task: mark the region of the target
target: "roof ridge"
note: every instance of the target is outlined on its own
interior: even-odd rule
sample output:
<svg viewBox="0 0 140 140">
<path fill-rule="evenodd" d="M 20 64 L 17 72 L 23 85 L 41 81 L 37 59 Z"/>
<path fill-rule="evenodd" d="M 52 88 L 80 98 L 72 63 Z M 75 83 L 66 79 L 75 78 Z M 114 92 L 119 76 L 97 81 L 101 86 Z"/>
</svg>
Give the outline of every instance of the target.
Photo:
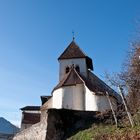
<svg viewBox="0 0 140 140">
<path fill-rule="evenodd" d="M 73 41 L 75 44 L 85 56 L 87 56 L 85 52 L 81 49 L 77 43 L 73 40 Z"/>
<path fill-rule="evenodd" d="M 78 76 L 83 82 L 85 85 L 85 82 L 76 70 L 74 67 L 75 74 L 76 73 Z"/>
<path fill-rule="evenodd" d="M 80 77 L 80 81 L 81 79 L 83 83 L 84 82 L 83 79 L 82 80 L 80 76 L 73 65 L 70 67 L 69 75 L 68 73 L 66 80 L 65 78 L 65 80 L 63 84 L 65 84 L 67 80 L 68 79 L 70 74 L 71 74 L 72 71 L 74 71 L 78 77 L 79 79 Z"/>
<path fill-rule="evenodd" d="M 82 82 L 83 84 L 84 82 L 84 81 L 78 73 L 78 71 L 77 73 L 74 67 L 71 67 L 69 72 L 66 77 L 63 78 L 63 80 L 61 80 L 57 86 L 53 89 L 52 94 L 53 92 L 53 91 L 63 86 L 71 85 L 78 84 Z M 74 73 L 80 80 L 77 80 L 77 78 L 73 77 L 74 75 L 71 76 L 75 79 L 71 79 L 71 77 L 70 77 L 72 73 L 73 71 Z M 69 78 L 70 78 L 70 79 L 69 80 Z M 72 81 L 71 82 L 71 80 L 72 80 Z M 80 81 L 81 81 L 81 82 L 80 82 Z"/>
<path fill-rule="evenodd" d="M 74 68 L 70 67 L 70 71 L 69 71 L 65 80 L 64 81 L 63 83 L 64 85 L 69 76 L 72 71 L 72 69 Z"/>
<path fill-rule="evenodd" d="M 66 74 L 65 75 L 61 81 L 59 81 L 59 84 L 55 87 L 54 88 L 51 93 L 53 93 L 54 90 L 58 88 L 56 87 L 59 86 L 60 82 L 62 86 L 63 85 L 70 74 L 71 70 Z"/>
</svg>

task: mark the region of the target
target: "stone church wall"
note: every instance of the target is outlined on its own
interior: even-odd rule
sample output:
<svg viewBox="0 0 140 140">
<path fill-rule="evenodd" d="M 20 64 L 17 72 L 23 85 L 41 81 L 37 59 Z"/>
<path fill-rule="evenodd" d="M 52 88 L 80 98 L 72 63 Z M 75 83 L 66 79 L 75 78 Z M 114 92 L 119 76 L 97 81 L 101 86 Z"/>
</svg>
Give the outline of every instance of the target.
<svg viewBox="0 0 140 140">
<path fill-rule="evenodd" d="M 99 120 L 96 116 L 96 115 L 98 112 L 79 111 L 63 109 L 49 109 L 48 112 L 48 124 L 47 129 L 46 140 L 65 140 L 70 137 L 74 134 L 81 130 L 89 128 L 94 122 L 98 123 L 99 121 Z"/>
<path fill-rule="evenodd" d="M 42 120 L 42 121 L 36 124 L 35 124 L 30 127 L 26 129 L 25 129 L 17 134 L 15 136 L 13 139 L 14 140 L 45 140 L 46 136 L 47 124 L 47 116 L 45 120 L 45 118 L 43 119 Z"/>
</svg>

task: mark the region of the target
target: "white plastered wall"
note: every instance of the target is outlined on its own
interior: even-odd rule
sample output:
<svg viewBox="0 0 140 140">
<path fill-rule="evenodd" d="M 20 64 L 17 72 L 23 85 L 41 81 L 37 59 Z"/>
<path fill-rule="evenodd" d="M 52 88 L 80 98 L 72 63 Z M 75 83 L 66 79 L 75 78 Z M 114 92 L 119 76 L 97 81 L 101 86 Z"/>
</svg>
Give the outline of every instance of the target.
<svg viewBox="0 0 140 140">
<path fill-rule="evenodd" d="M 84 88 L 83 84 L 78 84 L 74 86 L 67 86 L 62 88 L 64 88 L 63 97 L 62 107 L 66 109 L 82 110 L 86 109 L 85 108 L 85 99 Z"/>
<path fill-rule="evenodd" d="M 67 66 L 72 66 L 74 63 L 75 67 L 77 65 L 79 65 L 80 69 L 80 73 L 87 77 L 87 70 L 86 59 L 84 58 L 79 58 L 75 59 L 69 59 L 59 60 L 59 80 L 61 81 L 63 78 L 65 74 L 65 70 Z"/>
<path fill-rule="evenodd" d="M 74 86 L 65 86 L 61 88 L 54 91 L 53 94 L 53 104 L 52 108 L 54 108 L 61 109 L 61 108 L 77 110 L 90 111 L 97 111 L 104 112 L 111 109 L 109 102 L 106 96 L 102 95 L 95 95 L 95 93 L 91 92 L 87 87 L 82 84 L 78 84 Z M 115 98 L 111 97 L 110 98 L 110 99 L 114 109 L 115 110 L 117 106 L 117 102 Z"/>
<path fill-rule="evenodd" d="M 57 108 L 58 109 L 62 108 L 69 109 L 80 110 L 84 110 L 85 108 L 85 101 L 84 86 L 83 84 L 78 84 L 74 86 L 65 86 L 61 88 L 54 91 L 53 94 L 53 108 Z"/>
<path fill-rule="evenodd" d="M 104 112 L 111 109 L 109 102 L 106 96 L 102 95 L 96 95 L 93 93 L 86 87 L 86 111 L 97 111 Z M 113 106 L 114 110 L 116 109 L 117 105 L 116 99 L 115 99 L 112 97 L 110 97 L 111 102 Z"/>
<path fill-rule="evenodd" d="M 36 111 L 30 110 L 25 110 L 22 112 L 31 113 L 41 113 L 41 111 L 34 110 Z"/>
<path fill-rule="evenodd" d="M 92 92 L 85 86 L 86 93 L 85 94 L 85 101 L 86 109 L 84 110 L 89 111 L 98 111 L 98 107 L 96 103 L 96 96 L 94 96 Z"/>
<path fill-rule="evenodd" d="M 56 89 L 53 93 L 53 97 L 52 101 L 53 103 L 52 104 L 52 108 L 61 109 L 62 107 L 62 102 L 63 92 L 63 88 L 58 88 L 60 89 Z"/>
</svg>

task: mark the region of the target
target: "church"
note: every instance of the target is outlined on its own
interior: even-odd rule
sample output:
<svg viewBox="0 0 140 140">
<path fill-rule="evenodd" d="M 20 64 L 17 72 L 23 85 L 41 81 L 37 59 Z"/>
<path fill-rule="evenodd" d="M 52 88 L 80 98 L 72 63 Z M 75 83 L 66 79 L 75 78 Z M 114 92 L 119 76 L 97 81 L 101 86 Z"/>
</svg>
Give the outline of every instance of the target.
<svg viewBox="0 0 140 140">
<path fill-rule="evenodd" d="M 111 88 L 104 82 L 93 73 L 93 66 L 92 59 L 84 53 L 80 47 L 76 44 L 74 38 L 72 41 L 64 51 L 58 58 L 59 66 L 59 81 L 57 85 L 53 88 L 50 96 L 41 96 L 42 106 L 28 106 L 21 108 L 22 112 L 21 132 L 17 134 L 14 138 L 14 140 L 22 140 L 27 139 L 38 140 L 42 139 L 43 140 L 50 136 L 48 140 L 52 140 L 55 135 L 53 134 L 59 132 L 58 134 L 62 133 L 64 135 L 63 131 L 56 130 L 58 125 L 61 129 L 62 127 L 67 126 L 66 129 L 73 127 L 71 124 L 75 125 L 77 123 L 79 127 L 79 121 L 83 116 L 81 122 L 86 121 L 90 118 L 94 120 L 94 115 L 95 117 L 96 112 L 104 113 L 111 110 L 111 106 L 107 97 L 107 93 L 108 93 L 110 101 L 114 110 L 116 110 L 119 103 L 119 95 Z M 72 119 L 76 118 L 76 122 Z M 68 125 L 69 121 L 69 127 Z"/>
<path fill-rule="evenodd" d="M 59 82 L 54 88 L 52 91 L 51 95 L 44 105 L 41 108 L 42 110 L 47 109 L 53 108 L 58 109 L 68 109 L 72 110 L 91 111 L 95 111 L 104 112 L 108 110 L 110 110 L 110 105 L 106 96 L 106 91 L 109 94 L 114 110 L 117 108 L 117 101 L 118 103 L 117 93 L 106 84 L 93 73 L 93 66 L 92 59 L 83 52 L 80 48 L 75 42 L 73 39 L 72 41 L 64 51 L 59 57 L 58 59 L 59 65 Z"/>
</svg>

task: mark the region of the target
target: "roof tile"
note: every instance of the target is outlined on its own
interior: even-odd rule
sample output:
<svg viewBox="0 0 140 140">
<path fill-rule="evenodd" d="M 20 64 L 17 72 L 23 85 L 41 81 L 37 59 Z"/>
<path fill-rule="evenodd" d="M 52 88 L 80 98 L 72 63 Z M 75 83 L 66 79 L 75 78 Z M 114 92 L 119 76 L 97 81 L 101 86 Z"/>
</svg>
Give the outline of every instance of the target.
<svg viewBox="0 0 140 140">
<path fill-rule="evenodd" d="M 40 106 L 26 106 L 20 109 L 23 111 L 25 110 L 32 111 L 39 111 L 40 110 Z"/>
<path fill-rule="evenodd" d="M 86 55 L 84 53 L 74 41 L 72 41 L 62 54 L 60 56 L 58 59 L 58 60 L 65 59 L 80 58 L 86 58 Z"/>
</svg>

